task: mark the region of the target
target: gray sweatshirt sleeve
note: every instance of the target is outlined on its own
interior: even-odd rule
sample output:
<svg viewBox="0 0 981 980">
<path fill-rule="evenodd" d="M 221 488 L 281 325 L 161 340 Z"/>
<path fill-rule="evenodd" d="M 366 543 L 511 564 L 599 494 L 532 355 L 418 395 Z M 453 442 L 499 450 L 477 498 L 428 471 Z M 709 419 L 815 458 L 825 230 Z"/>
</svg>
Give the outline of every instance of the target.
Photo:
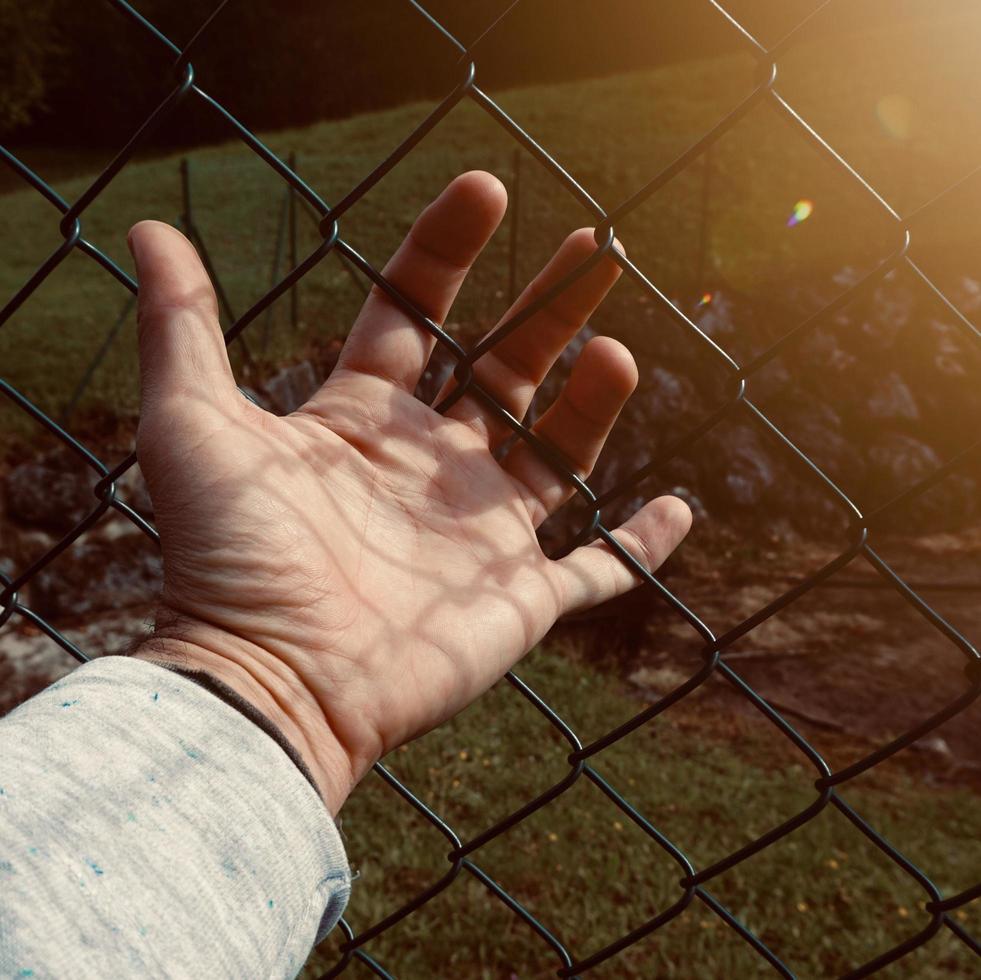
<svg viewBox="0 0 981 980">
<path fill-rule="evenodd" d="M 195 681 L 146 661 L 111 655 L 85 664 L 0 719 L 0 978 L 127 977 L 292 978 L 300 971 L 313 945 L 333 927 L 345 907 L 350 889 L 350 874 L 339 832 L 316 791 L 275 739 Z"/>
</svg>

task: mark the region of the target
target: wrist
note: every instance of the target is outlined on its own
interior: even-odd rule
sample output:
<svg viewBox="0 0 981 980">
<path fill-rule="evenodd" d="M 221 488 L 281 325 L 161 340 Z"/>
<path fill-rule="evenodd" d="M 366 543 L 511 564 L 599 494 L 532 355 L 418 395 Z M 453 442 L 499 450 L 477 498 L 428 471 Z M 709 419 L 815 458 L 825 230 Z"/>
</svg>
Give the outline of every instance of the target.
<svg viewBox="0 0 981 980">
<path fill-rule="evenodd" d="M 242 639 L 205 626 L 192 625 L 182 622 L 179 628 L 159 629 L 132 654 L 135 658 L 158 663 L 166 663 L 189 670 L 203 670 L 225 684 L 272 722 L 295 749 L 309 770 L 332 817 L 337 815 L 356 781 L 345 752 L 332 736 L 328 725 L 316 702 L 299 679 L 278 658 Z"/>
</svg>

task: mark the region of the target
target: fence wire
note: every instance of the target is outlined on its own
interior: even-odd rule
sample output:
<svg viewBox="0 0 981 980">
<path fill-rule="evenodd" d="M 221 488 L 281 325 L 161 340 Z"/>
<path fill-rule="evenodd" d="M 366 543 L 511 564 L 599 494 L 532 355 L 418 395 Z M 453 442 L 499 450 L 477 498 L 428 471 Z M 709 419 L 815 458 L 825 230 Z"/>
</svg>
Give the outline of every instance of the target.
<svg viewBox="0 0 981 980">
<path fill-rule="evenodd" d="M 226 342 L 231 343 L 332 251 L 386 292 L 454 359 L 457 387 L 441 410 L 467 392 L 474 393 L 573 486 L 592 517 L 569 547 L 597 537 L 605 541 L 700 638 L 703 662 L 693 676 L 616 728 L 586 745 L 555 711 L 513 672 L 506 679 L 554 728 L 569 746 L 567 773 L 558 783 L 467 841 L 380 762 L 374 770 L 398 797 L 421 814 L 449 843 L 448 866 L 444 875 L 382 920 L 357 933 L 343 920 L 340 960 L 323 976 L 336 977 L 356 959 L 381 978 L 393 976 L 366 948 L 369 943 L 426 904 L 464 874 L 475 878 L 538 935 L 556 957 L 559 977 L 581 976 L 670 923 L 696 901 L 724 922 L 781 976 L 794 977 L 793 969 L 712 895 L 712 880 L 798 830 L 831 806 L 922 891 L 927 921 L 912 935 L 852 970 L 847 977 L 866 977 L 912 953 L 946 929 L 979 958 L 981 943 L 953 915 L 981 895 L 981 883 L 947 896 L 845 800 L 841 792 L 851 780 L 916 742 L 964 710 L 981 694 L 981 657 L 976 647 L 936 610 L 873 548 L 873 533 L 886 516 L 977 457 L 979 440 L 887 503 L 867 514 L 771 421 L 750 396 L 754 376 L 793 341 L 832 318 L 843 307 L 867 295 L 892 271 L 904 266 L 942 302 L 964 336 L 981 350 L 981 333 L 910 257 L 909 215 L 902 216 L 802 118 L 776 88 L 779 58 L 799 36 L 806 20 L 773 46 L 766 48 L 716 0 L 703 0 L 726 22 L 758 66 L 755 85 L 743 100 L 628 199 L 607 210 L 477 84 L 477 43 L 521 2 L 516 0 L 468 47 L 415 0 L 405 0 L 459 57 L 459 80 L 416 129 L 341 200 L 331 205 L 198 83 L 190 56 L 228 2 L 222 2 L 182 50 L 124 0 L 106 0 L 174 57 L 171 89 L 102 172 L 72 203 L 3 146 L 1 159 L 60 214 L 61 242 L 0 311 L 0 328 L 74 250 L 85 254 L 134 295 L 138 284 L 82 232 L 85 212 L 161 125 L 190 101 L 200 102 L 320 215 L 320 244 L 226 330 Z M 894 248 L 867 274 L 747 363 L 739 364 L 684 314 L 615 244 L 614 230 L 618 223 L 695 161 L 759 104 L 768 104 L 823 154 L 842 180 L 855 185 L 894 222 Z M 403 159 L 458 103 L 468 99 L 489 115 L 593 216 L 598 249 L 589 259 L 475 346 L 465 347 L 417 309 L 341 236 L 343 215 Z M 730 388 L 724 403 L 610 490 L 598 496 L 561 458 L 474 381 L 473 364 L 584 274 L 603 256 L 610 256 L 649 297 L 726 371 Z M 850 545 L 825 565 L 719 637 L 689 607 L 629 555 L 604 524 L 602 512 L 726 420 L 742 417 L 789 456 L 829 495 L 850 522 Z M 726 650 L 747 634 L 859 558 L 964 655 L 963 693 L 933 715 L 847 767 L 834 771 L 819 752 L 726 661 Z M 710 866 L 700 868 L 593 766 L 599 754 L 700 688 L 714 674 L 724 679 L 808 759 L 814 770 L 814 799 L 806 808 Z M 569 949 L 477 863 L 480 849 L 565 793 L 581 779 L 593 783 L 615 807 L 676 863 L 680 877 L 676 901 L 644 923 L 600 949 Z M 116 482 L 136 461 L 135 452 L 111 468 L 2 378 L 0 392 L 77 455 L 91 468 L 95 501 L 90 513 L 52 548 L 12 578 L 0 573 L 0 629 L 14 616 L 33 624 L 80 662 L 90 658 L 56 628 L 18 598 L 19 591 L 113 508 L 157 542 L 155 528 L 115 495 Z"/>
</svg>

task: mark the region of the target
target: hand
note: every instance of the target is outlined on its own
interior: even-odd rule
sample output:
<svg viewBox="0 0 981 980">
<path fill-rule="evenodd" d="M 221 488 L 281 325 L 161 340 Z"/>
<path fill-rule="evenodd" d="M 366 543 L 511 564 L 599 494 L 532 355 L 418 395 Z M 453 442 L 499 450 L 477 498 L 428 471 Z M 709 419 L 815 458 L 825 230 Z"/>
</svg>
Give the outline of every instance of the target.
<svg viewBox="0 0 981 980">
<path fill-rule="evenodd" d="M 165 581 L 154 637 L 136 656 L 190 662 L 219 676 L 277 723 L 304 756 L 333 814 L 376 759 L 462 710 L 517 662 L 562 614 L 606 600 L 635 586 L 638 580 L 604 543 L 581 547 L 559 562 L 545 558 L 534 529 L 572 494 L 570 488 L 521 441 L 498 462 L 493 453 L 509 433 L 474 396 L 465 395 L 443 417 L 412 395 L 435 343 L 377 287 L 368 297 L 331 376 L 305 406 L 281 419 L 249 403 L 236 389 L 220 330 L 215 294 L 193 246 L 172 227 L 143 221 L 129 233 L 138 271 L 142 408 L 137 447 L 161 538 Z M 388 279 L 438 324 L 442 322 L 468 270 L 502 219 L 507 197 L 499 181 L 475 171 L 456 178 L 422 214 L 384 270 Z M 619 276 L 617 263 L 606 258 L 475 364 L 476 380 L 521 418 L 546 372 Z M 585 346 L 561 395 L 534 428 L 587 476 L 638 376 L 632 356 L 619 342 L 599 336 Z M 617 538 L 646 568 L 655 569 L 687 533 L 691 516 L 684 502 L 666 496 L 648 504 L 617 532 Z M 572 234 L 514 307 L 518 309 L 589 256 L 596 248 L 590 229 Z"/>
</svg>

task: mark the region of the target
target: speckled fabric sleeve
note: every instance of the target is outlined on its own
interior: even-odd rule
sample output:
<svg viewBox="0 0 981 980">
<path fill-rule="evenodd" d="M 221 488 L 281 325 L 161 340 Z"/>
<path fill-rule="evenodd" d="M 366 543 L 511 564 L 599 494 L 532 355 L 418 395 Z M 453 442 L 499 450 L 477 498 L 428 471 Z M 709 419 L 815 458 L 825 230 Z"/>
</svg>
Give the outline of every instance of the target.
<svg viewBox="0 0 981 980">
<path fill-rule="evenodd" d="M 333 927 L 348 901 L 350 874 L 339 832 L 316 791 L 277 741 L 237 710 L 189 678 L 147 661 L 112 655 L 87 663 L 0 719 L 0 978 L 128 977 L 291 978 L 299 972 L 313 945 Z"/>
</svg>

